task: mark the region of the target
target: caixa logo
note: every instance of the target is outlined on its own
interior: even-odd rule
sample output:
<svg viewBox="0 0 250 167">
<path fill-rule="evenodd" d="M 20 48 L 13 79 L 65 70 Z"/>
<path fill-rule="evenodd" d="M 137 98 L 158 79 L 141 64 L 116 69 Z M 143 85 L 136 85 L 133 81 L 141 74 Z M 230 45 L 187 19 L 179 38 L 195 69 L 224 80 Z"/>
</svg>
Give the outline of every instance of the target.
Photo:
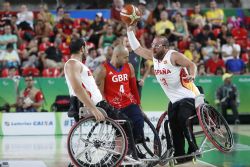
<svg viewBox="0 0 250 167">
<path fill-rule="evenodd" d="M 53 121 L 34 121 L 33 124 L 35 126 L 52 126 L 53 125 Z"/>
</svg>

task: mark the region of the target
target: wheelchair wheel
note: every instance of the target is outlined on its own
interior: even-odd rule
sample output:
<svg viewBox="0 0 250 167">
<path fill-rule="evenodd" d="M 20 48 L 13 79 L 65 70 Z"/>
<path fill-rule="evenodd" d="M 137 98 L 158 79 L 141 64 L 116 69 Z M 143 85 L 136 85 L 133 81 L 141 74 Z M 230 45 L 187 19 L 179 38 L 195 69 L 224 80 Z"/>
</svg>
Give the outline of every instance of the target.
<svg viewBox="0 0 250 167">
<path fill-rule="evenodd" d="M 138 157 L 142 159 L 159 159 L 161 155 L 161 142 L 156 130 L 154 126 L 146 116 L 144 116 L 144 135 L 143 140 L 136 144 L 136 148 L 138 153 Z M 145 160 L 147 167 L 151 167 L 156 165 L 157 163 L 158 165 L 158 160 L 150 161 Z"/>
<path fill-rule="evenodd" d="M 159 119 L 156 128 L 156 130 L 159 136 L 161 143 L 161 152 L 162 150 L 161 159 L 165 161 L 163 163 L 161 162 L 158 164 L 163 165 L 164 165 L 168 163 L 169 162 L 164 159 L 167 159 L 173 156 L 174 150 L 173 152 L 173 148 L 169 149 L 168 148 L 169 146 L 173 146 L 171 131 L 168 120 L 167 116 L 167 112 L 164 112 Z M 165 129 L 167 129 L 168 134 L 167 135 Z"/>
<path fill-rule="evenodd" d="M 127 152 L 128 143 L 126 135 L 124 131 L 121 126 L 111 119 L 106 117 L 105 121 L 96 122 L 94 117 L 90 116 L 82 119 L 74 125 L 71 129 L 69 133 L 67 142 L 68 152 L 72 162 L 79 167 L 113 167 L 118 166 L 123 160 Z"/>
<path fill-rule="evenodd" d="M 226 121 L 222 115 L 220 114 L 222 113 L 217 112 L 216 109 L 211 106 L 207 104 L 201 104 L 197 109 L 197 113 L 199 120 L 199 122 L 205 134 L 210 141 L 219 151 L 223 152 L 227 152 L 231 151 L 234 144 L 233 136 L 229 127 Z"/>
</svg>

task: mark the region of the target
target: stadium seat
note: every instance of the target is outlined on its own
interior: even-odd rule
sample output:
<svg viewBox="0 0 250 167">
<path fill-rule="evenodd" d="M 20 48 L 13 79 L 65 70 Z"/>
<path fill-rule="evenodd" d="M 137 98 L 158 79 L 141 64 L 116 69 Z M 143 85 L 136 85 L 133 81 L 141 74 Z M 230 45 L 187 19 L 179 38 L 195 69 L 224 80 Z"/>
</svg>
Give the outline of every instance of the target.
<svg viewBox="0 0 250 167">
<path fill-rule="evenodd" d="M 36 77 L 40 75 L 40 71 L 36 68 L 34 67 L 25 67 L 27 68 L 23 68 L 22 71 L 22 75 L 24 76 L 31 75 Z"/>
<path fill-rule="evenodd" d="M 9 73 L 9 70 L 10 69 L 7 68 L 3 69 L 1 73 L 1 77 L 6 78 L 4 77 L 8 77 Z M 19 74 L 19 72 L 17 70 L 15 73 L 15 76 L 18 76 Z"/>
<path fill-rule="evenodd" d="M 60 70 L 56 68 L 47 68 L 43 70 L 42 75 L 44 77 L 59 77 L 60 73 Z"/>
<path fill-rule="evenodd" d="M 59 47 L 59 48 L 63 55 L 70 55 L 70 51 L 69 46 L 67 43 L 64 42 L 60 44 Z"/>
</svg>

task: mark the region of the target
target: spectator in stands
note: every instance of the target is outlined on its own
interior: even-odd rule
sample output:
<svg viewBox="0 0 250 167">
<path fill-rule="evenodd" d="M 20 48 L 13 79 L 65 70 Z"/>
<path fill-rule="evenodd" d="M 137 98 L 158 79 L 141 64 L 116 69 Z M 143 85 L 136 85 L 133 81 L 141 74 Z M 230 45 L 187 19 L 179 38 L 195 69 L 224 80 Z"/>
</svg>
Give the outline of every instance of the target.
<svg viewBox="0 0 250 167">
<path fill-rule="evenodd" d="M 155 32 L 154 31 L 150 25 L 147 25 L 143 30 L 141 36 L 140 34 L 139 40 L 142 46 L 146 48 L 150 49 L 151 47 L 152 42 L 155 36 Z"/>
<path fill-rule="evenodd" d="M 42 61 L 45 68 L 55 68 L 62 69 L 64 65 L 62 61 L 62 54 L 60 50 L 59 49 L 59 45 L 60 45 L 59 41 L 54 41 L 54 43 L 49 47 L 45 50 L 45 54 L 42 57 Z"/>
<path fill-rule="evenodd" d="M 241 49 L 240 45 L 236 44 L 231 33 L 227 33 L 226 37 L 227 43 L 223 45 L 222 46 L 221 50 L 222 54 L 222 57 L 225 62 L 226 62 L 236 56 L 238 59 L 240 54 Z"/>
<path fill-rule="evenodd" d="M 5 25 L 4 28 L 4 35 L 0 35 L 0 51 L 3 50 L 5 50 L 8 43 L 12 43 L 15 50 L 17 49 L 17 39 L 18 39 L 16 35 L 14 34 L 12 34 L 11 30 L 11 26 L 9 25 Z"/>
<path fill-rule="evenodd" d="M 99 13 L 96 13 L 96 15 L 95 19 L 91 25 L 90 28 L 90 30 L 87 35 L 88 35 L 88 39 L 90 39 L 87 41 L 94 43 L 95 47 L 99 46 L 98 45 L 99 39 L 102 34 L 104 31 L 104 26 L 105 24 L 102 16 L 103 16 L 101 12 L 97 12 Z"/>
<path fill-rule="evenodd" d="M 200 55 L 196 48 L 196 46 L 194 42 L 191 42 L 189 46 L 189 49 L 185 50 L 184 54 L 188 59 L 192 61 L 197 65 L 199 64 L 200 59 Z"/>
<path fill-rule="evenodd" d="M 104 34 L 100 37 L 99 42 L 99 48 L 104 48 L 108 46 L 111 46 L 116 39 L 116 35 L 113 33 L 113 29 L 112 25 L 108 25 L 106 28 L 106 32 L 104 32 Z"/>
<path fill-rule="evenodd" d="M 214 50 L 216 49 L 215 45 L 216 43 L 210 39 L 209 38 L 206 42 L 206 45 L 205 46 L 201 48 L 201 52 L 204 62 L 205 62 L 210 59 L 213 55 Z"/>
<path fill-rule="evenodd" d="M 239 74 L 244 74 L 246 69 L 245 63 L 244 63 L 242 59 L 239 58 L 237 54 L 234 54 L 232 59 L 227 60 L 226 65 L 226 70 L 228 73 Z"/>
<path fill-rule="evenodd" d="M 113 3 L 111 9 L 111 19 L 115 20 L 116 21 L 121 21 L 120 15 L 120 11 L 121 11 L 124 5 L 124 0 L 113 0 Z"/>
<path fill-rule="evenodd" d="M 113 53 L 113 46 L 108 46 L 104 48 L 104 54 L 106 58 L 107 61 L 110 61 L 111 59 L 111 57 Z"/>
<path fill-rule="evenodd" d="M 215 72 L 215 76 L 216 75 L 222 76 L 224 73 L 224 69 L 222 67 L 218 67 Z"/>
<path fill-rule="evenodd" d="M 210 11 L 209 9 L 206 13 L 206 17 L 207 21 L 211 24 L 213 28 L 216 28 L 221 27 L 222 24 L 224 20 L 224 11 L 222 9 L 218 8 L 217 9 L 217 4 L 215 0 L 211 0 L 210 3 Z"/>
<path fill-rule="evenodd" d="M 86 65 L 92 72 L 96 70 L 106 59 L 107 58 L 103 55 L 98 55 L 97 50 L 94 48 L 92 48 L 88 50 L 89 54 L 86 58 L 86 62 L 85 63 Z"/>
<path fill-rule="evenodd" d="M 44 22 L 49 24 L 50 25 L 54 25 L 54 19 L 52 15 L 48 9 L 48 8 L 47 4 L 42 4 L 39 6 L 40 10 L 39 13 L 37 15 L 37 19 L 39 20 L 43 20 Z"/>
<path fill-rule="evenodd" d="M 202 64 L 199 64 L 197 70 L 198 76 L 206 76 L 207 75 L 206 70 L 204 63 L 200 63 Z"/>
<path fill-rule="evenodd" d="M 221 27 L 221 31 L 218 36 L 217 40 L 219 40 L 220 46 L 220 47 L 227 43 L 227 34 L 230 33 L 229 31 L 226 23 L 223 23 Z"/>
<path fill-rule="evenodd" d="M 215 42 L 216 40 L 215 36 L 214 35 L 212 31 L 211 33 L 211 29 L 209 25 L 205 25 L 203 28 L 203 30 L 195 37 L 195 41 L 197 42 L 196 44 L 199 49 L 201 46 L 205 46 L 207 43 L 207 42 L 209 39 Z"/>
<path fill-rule="evenodd" d="M 211 58 L 206 62 L 206 67 L 208 75 L 209 74 L 215 75 L 218 68 L 222 68 L 224 72 L 225 70 L 225 65 L 223 60 L 219 58 L 219 52 L 216 48 L 213 52 L 213 54 Z"/>
<path fill-rule="evenodd" d="M 16 24 L 19 25 L 17 26 L 23 30 L 32 30 L 33 28 L 33 18 L 34 20 L 33 12 L 28 10 L 27 6 L 25 5 L 21 5 L 21 9 L 20 7 L 21 11 L 18 13 L 17 14 L 17 20 Z"/>
<path fill-rule="evenodd" d="M 175 31 L 173 31 L 173 34 L 177 36 L 182 38 L 183 39 L 187 39 L 189 35 L 187 23 L 185 19 L 183 17 L 181 13 L 177 12 L 175 15 L 175 24 L 174 22 L 175 27 Z"/>
<path fill-rule="evenodd" d="M 167 37 L 170 42 L 171 40 L 170 45 L 172 45 L 173 44 L 175 48 L 174 50 L 175 50 L 179 49 L 177 48 L 178 38 L 175 34 L 174 36 L 174 34 L 171 30 L 167 28 L 165 31 L 166 32 L 162 35 L 166 37 Z M 151 48 L 151 43 L 150 46 L 149 48 Z M 154 36 L 153 37 L 154 39 Z M 151 42 L 152 44 L 152 41 Z"/>
<path fill-rule="evenodd" d="M 71 35 L 73 31 L 74 23 L 73 19 L 71 18 L 69 13 L 64 13 L 63 17 L 60 20 L 56 25 L 57 30 L 58 28 L 58 33 L 60 33 L 65 39 L 70 41 L 70 35 Z"/>
<path fill-rule="evenodd" d="M 138 23 L 138 25 L 140 28 L 144 28 L 147 23 L 147 22 L 149 18 L 150 12 L 146 7 L 147 4 L 145 0 L 139 0 L 138 8 L 141 13 L 141 17 Z"/>
<path fill-rule="evenodd" d="M 175 20 L 175 17 L 177 13 L 181 13 L 183 15 L 187 14 L 186 13 L 186 9 L 182 8 L 181 7 L 181 2 L 179 0 L 176 0 L 172 1 L 172 7 L 169 14 L 169 19 L 173 21 Z"/>
<path fill-rule="evenodd" d="M 56 15 L 54 20 L 56 24 L 60 22 L 63 17 L 65 13 L 64 12 L 64 8 L 62 6 L 58 6 L 60 7 L 57 7 L 56 11 Z"/>
<path fill-rule="evenodd" d="M 165 4 L 164 1 L 160 1 L 160 0 L 157 2 L 157 5 L 155 9 L 153 10 L 152 15 L 153 16 L 151 16 L 153 20 L 152 21 L 153 25 L 154 24 L 159 21 L 160 21 L 160 13 L 165 10 L 166 10 Z"/>
<path fill-rule="evenodd" d="M 18 74 L 18 68 L 15 66 L 10 66 L 8 69 L 8 74 L 7 78 L 9 78 L 15 81 L 16 83 L 18 81 L 19 83 L 20 76 Z"/>
<path fill-rule="evenodd" d="M 200 4 L 196 4 L 194 7 L 194 12 L 195 13 L 191 14 L 190 19 L 190 21 L 192 29 L 197 28 L 201 28 L 205 26 L 205 19 L 201 13 L 201 9 Z"/>
<path fill-rule="evenodd" d="M 243 19 L 241 17 L 231 16 L 232 17 L 228 17 L 227 20 L 228 26 L 231 28 L 241 28 L 242 22 L 243 24 Z"/>
<path fill-rule="evenodd" d="M 11 7 L 10 2 L 6 1 L 3 2 L 3 7 L 0 18 L 0 35 L 2 31 L 3 32 L 5 24 L 6 25 L 11 25 L 11 19 L 14 14 L 11 12 Z"/>
<path fill-rule="evenodd" d="M 16 107 L 16 112 L 37 112 L 40 107 L 42 106 L 44 98 L 42 92 L 38 89 L 34 87 L 34 82 L 33 77 L 29 75 L 30 76 L 25 76 L 25 78 L 26 88 L 19 93 L 16 104 L 11 105 L 11 107 Z"/>
<path fill-rule="evenodd" d="M 231 109 L 232 110 L 235 123 L 236 124 L 240 123 L 238 112 L 239 100 L 237 88 L 231 81 L 232 74 L 226 73 L 222 76 L 224 83 L 224 84 L 218 88 L 216 94 L 216 98 L 215 103 L 218 104 L 221 109 L 223 115 L 227 120 L 227 109 Z"/>
<path fill-rule="evenodd" d="M 38 54 L 38 40 L 36 39 L 32 39 L 27 46 L 21 53 L 21 57 L 22 65 L 20 65 L 24 68 L 29 67 L 37 67 L 39 65 L 38 56 L 39 52 Z"/>
<path fill-rule="evenodd" d="M 171 29 L 169 30 L 174 31 L 174 24 L 169 20 L 168 19 L 168 13 L 166 11 L 162 11 L 160 15 L 160 19 L 161 17 L 160 21 L 156 22 L 155 26 L 154 28 L 157 35 L 162 35 L 164 34 L 166 29 Z"/>
<path fill-rule="evenodd" d="M 6 50 L 2 52 L 1 51 L 0 58 L 0 62 L 4 63 L 3 64 L 3 67 L 8 68 L 12 66 L 14 66 L 18 67 L 20 64 L 20 60 L 18 54 L 16 50 L 15 51 L 12 43 L 8 43 L 6 47 Z"/>
<path fill-rule="evenodd" d="M 34 31 L 36 35 L 36 38 L 39 39 L 43 38 L 44 37 L 49 37 L 51 35 L 52 31 L 52 25 L 51 27 L 50 23 L 43 21 L 45 20 L 39 19 L 36 22 L 35 26 L 34 24 Z"/>
</svg>

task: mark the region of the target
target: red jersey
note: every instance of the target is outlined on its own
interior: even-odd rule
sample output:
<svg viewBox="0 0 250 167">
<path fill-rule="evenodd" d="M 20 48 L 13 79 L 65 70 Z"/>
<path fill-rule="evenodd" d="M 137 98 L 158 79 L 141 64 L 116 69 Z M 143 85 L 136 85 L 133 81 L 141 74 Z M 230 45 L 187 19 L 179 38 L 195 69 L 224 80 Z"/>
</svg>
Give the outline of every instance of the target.
<svg viewBox="0 0 250 167">
<path fill-rule="evenodd" d="M 127 106 L 131 104 L 132 103 L 136 103 L 134 96 L 131 91 L 130 82 L 131 73 L 130 68 L 128 63 L 124 65 L 121 69 L 116 69 L 113 65 L 108 62 L 106 62 L 102 65 L 104 66 L 106 70 L 106 74 L 104 92 L 105 97 L 108 102 L 109 103 L 114 107 L 119 109 Z"/>
</svg>

